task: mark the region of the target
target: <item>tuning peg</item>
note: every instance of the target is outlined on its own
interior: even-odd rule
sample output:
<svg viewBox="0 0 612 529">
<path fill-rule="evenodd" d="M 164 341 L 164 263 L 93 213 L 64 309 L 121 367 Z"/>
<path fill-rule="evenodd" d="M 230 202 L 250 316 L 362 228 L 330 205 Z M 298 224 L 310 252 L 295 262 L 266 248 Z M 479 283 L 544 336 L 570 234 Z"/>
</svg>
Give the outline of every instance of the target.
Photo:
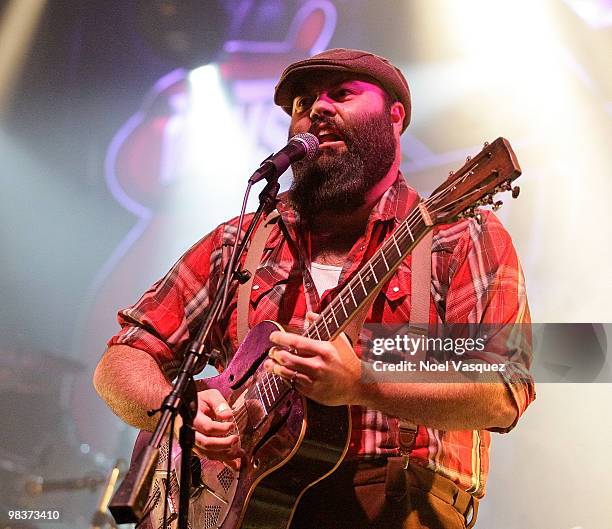
<svg viewBox="0 0 612 529">
<path fill-rule="evenodd" d="M 512 185 L 510 181 L 506 181 L 502 183 L 501 188 L 502 191 L 511 191 L 512 189 Z"/>
<path fill-rule="evenodd" d="M 469 162 L 472 158 L 471 156 L 467 156 L 466 158 L 466 162 Z"/>
<path fill-rule="evenodd" d="M 489 142 L 487 141 L 485 141 L 483 145 L 483 148 L 485 148 L 489 146 Z"/>
<path fill-rule="evenodd" d="M 497 211 L 503 204 L 502 200 L 495 202 L 492 207 L 493 211 Z"/>
<path fill-rule="evenodd" d="M 520 187 L 518 186 L 514 186 L 516 187 L 512 188 L 512 198 L 515 199 L 519 196 L 520 192 Z"/>
</svg>

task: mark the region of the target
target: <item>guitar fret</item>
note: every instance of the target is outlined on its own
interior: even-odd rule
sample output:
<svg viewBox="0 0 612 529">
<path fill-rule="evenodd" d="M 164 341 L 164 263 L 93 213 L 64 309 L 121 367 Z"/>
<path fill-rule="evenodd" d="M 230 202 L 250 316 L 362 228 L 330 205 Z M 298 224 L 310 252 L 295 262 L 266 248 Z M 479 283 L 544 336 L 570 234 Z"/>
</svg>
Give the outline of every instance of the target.
<svg viewBox="0 0 612 529">
<path fill-rule="evenodd" d="M 387 271 L 391 270 L 390 269 L 389 265 L 388 265 L 384 251 L 384 246 L 381 250 L 381 252 L 382 260 L 384 264 Z"/>
<path fill-rule="evenodd" d="M 341 297 L 338 297 L 339 301 L 344 313 L 346 319 L 347 317 L 348 319 L 348 314 L 344 305 L 343 301 Z"/>
<path fill-rule="evenodd" d="M 391 236 L 392 239 L 394 243 L 398 253 L 398 256 L 400 256 L 402 255 L 402 251 L 400 250 L 399 246 L 395 237 L 395 233 L 394 232 Z"/>
<path fill-rule="evenodd" d="M 264 394 L 268 402 L 268 412 L 270 408 L 271 410 L 272 405 L 272 402 L 268 393 L 268 389 L 265 385 L 263 386 Z"/>
<path fill-rule="evenodd" d="M 278 393 L 276 396 L 277 398 L 279 394 L 280 396 L 280 390 L 277 382 L 277 378 L 278 377 L 274 376 L 272 378 L 274 382 L 276 389 L 276 390 Z"/>
<path fill-rule="evenodd" d="M 408 233 L 412 241 L 414 242 L 414 240 L 415 240 L 411 230 L 408 222 L 405 222 L 406 229 L 408 230 Z"/>
<path fill-rule="evenodd" d="M 331 334 L 327 325 L 326 319 L 325 318 L 323 314 L 321 318 L 325 327 L 326 333 L 327 333 L 327 337 L 328 339 L 331 335 Z"/>
<path fill-rule="evenodd" d="M 329 309 L 334 319 L 334 320 L 336 327 L 336 331 L 340 326 L 338 322 L 335 314 L 335 310 L 334 310 L 332 305 L 330 305 L 330 309 Z"/>
<path fill-rule="evenodd" d="M 379 282 L 373 267 L 372 262 L 370 262 L 369 265 L 373 276 L 376 283 L 378 284 L 378 282 Z"/>
<path fill-rule="evenodd" d="M 364 294 L 367 298 L 368 292 L 364 284 L 362 277 L 360 273 L 358 273 L 358 276 L 362 287 L 364 291 Z"/>
<path fill-rule="evenodd" d="M 264 391 L 264 395 L 265 395 L 269 405 L 270 403 L 270 399 L 268 394 L 268 390 L 271 390 L 270 377 L 270 375 L 267 371 L 265 374 L 265 378 L 262 378 L 261 383 L 261 387 L 262 387 Z"/>
<path fill-rule="evenodd" d="M 348 286 L 348 289 L 351 295 L 351 297 L 356 308 L 358 305 L 358 304 L 356 300 L 350 283 L 346 286 Z"/>
<path fill-rule="evenodd" d="M 259 387 L 259 383 L 257 383 L 256 382 L 255 387 L 259 396 L 259 400 L 266 411 L 267 413 L 268 409 L 266 407 L 265 403 L 261 394 L 260 388 Z"/>
</svg>

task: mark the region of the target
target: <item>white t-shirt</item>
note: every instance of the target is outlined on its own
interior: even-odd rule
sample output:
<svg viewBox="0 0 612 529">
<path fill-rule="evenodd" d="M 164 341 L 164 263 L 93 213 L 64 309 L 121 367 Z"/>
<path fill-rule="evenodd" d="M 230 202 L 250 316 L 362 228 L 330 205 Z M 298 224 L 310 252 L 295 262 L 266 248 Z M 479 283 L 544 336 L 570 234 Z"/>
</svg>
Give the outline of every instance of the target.
<svg viewBox="0 0 612 529">
<path fill-rule="evenodd" d="M 337 287 L 342 269 L 342 267 L 335 266 L 313 262 L 311 262 L 310 272 L 320 298 L 326 290 Z"/>
</svg>

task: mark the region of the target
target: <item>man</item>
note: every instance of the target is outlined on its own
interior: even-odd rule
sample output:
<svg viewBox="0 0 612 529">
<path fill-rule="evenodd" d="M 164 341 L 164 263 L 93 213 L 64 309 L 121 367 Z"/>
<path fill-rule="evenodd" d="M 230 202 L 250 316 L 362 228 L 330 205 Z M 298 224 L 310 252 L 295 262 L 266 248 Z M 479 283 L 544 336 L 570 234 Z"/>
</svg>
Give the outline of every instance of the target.
<svg viewBox="0 0 612 529">
<path fill-rule="evenodd" d="M 385 59 L 359 50 L 333 49 L 287 67 L 276 88 L 275 102 L 291 115 L 290 135 L 308 131 L 318 136 L 321 147 L 314 160 L 293 164 L 294 183 L 277 205 L 282 220 L 270 233 L 250 294 L 249 325 L 271 318 L 294 330 L 302 330 L 354 274 L 415 205 L 417 196 L 400 173 L 400 136 L 409 124 L 411 107 L 409 87 L 402 73 Z M 488 467 L 489 431 L 509 431 L 534 397 L 533 383 L 527 378 L 515 383 L 497 374 L 485 384 L 473 380 L 465 384 L 363 383 L 358 357 L 327 342 L 309 339 L 296 333 L 278 332 L 271 334 L 273 346 L 264 367 L 292 382 L 300 393 L 325 405 L 351 404 L 353 431 L 345 464 L 305 494 L 297 507 L 291 528 L 439 527 L 452 528 L 474 524 L 477 499 L 483 496 Z M 223 224 L 189 250 L 165 277 L 156 283 L 135 306 L 119 312 L 120 333 L 112 338 L 94 376 L 95 388 L 121 418 L 140 429 L 153 429 L 155 422 L 145 411 L 159 407 L 183 353 L 215 291 L 237 229 L 235 220 Z M 435 228 L 431 252 L 430 323 L 529 323 L 529 316 L 522 273 L 510 237 L 493 215 L 485 215 L 480 224 L 472 220 Z M 237 468 L 241 454 L 228 405 L 216 390 L 199 391 L 199 410 L 195 421 L 197 452 Z M 409 256 L 372 304 L 365 322 L 407 323 L 411 310 Z M 225 353 L 219 364 L 226 364 L 238 345 L 236 333 L 236 298 L 235 294 L 208 344 Z M 400 473 L 399 495 L 394 492 L 398 476 L 389 470 L 400 454 L 399 416 L 419 426 L 408 469 Z M 505 361 L 526 370 L 530 364 L 529 349 L 509 350 Z"/>
</svg>

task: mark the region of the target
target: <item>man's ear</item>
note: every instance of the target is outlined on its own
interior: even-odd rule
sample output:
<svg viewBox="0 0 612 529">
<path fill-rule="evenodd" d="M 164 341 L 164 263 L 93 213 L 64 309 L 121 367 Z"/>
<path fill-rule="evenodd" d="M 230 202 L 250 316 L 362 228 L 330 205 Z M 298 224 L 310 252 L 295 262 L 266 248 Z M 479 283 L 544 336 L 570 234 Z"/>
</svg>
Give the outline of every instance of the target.
<svg viewBox="0 0 612 529">
<path fill-rule="evenodd" d="M 391 106 L 389 111 L 393 127 L 401 134 L 402 129 L 405 116 L 405 111 L 404 107 L 402 103 L 396 100 Z"/>
</svg>

